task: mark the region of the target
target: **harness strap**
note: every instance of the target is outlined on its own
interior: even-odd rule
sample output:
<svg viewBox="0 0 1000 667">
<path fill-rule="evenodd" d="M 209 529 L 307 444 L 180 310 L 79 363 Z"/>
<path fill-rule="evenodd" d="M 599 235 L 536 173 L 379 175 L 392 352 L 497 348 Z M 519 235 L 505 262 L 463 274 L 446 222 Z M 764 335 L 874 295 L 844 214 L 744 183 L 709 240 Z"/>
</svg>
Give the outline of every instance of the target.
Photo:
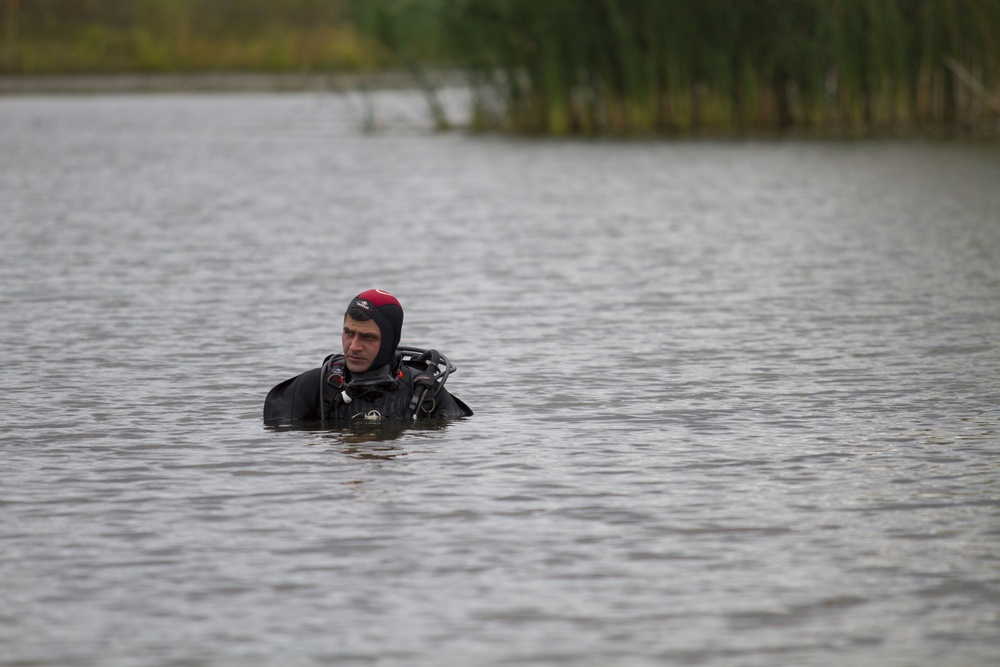
<svg viewBox="0 0 1000 667">
<path fill-rule="evenodd" d="M 408 365 L 415 373 L 412 379 L 412 395 L 404 418 L 416 420 L 421 411 L 430 414 L 434 409 L 436 397 L 443 387 L 454 367 L 446 357 L 433 349 L 425 350 L 418 348 L 399 346 L 397 350 L 397 360 L 394 366 L 400 369 L 397 376 L 391 379 L 395 382 L 402 378 L 402 365 Z M 321 422 L 324 427 L 330 413 L 341 403 L 350 403 L 353 399 L 348 390 L 354 383 L 347 383 L 346 358 L 341 354 L 334 354 L 325 359 L 321 369 L 319 407 Z M 328 384 L 336 392 L 328 410 L 325 398 L 325 390 Z M 429 402 L 430 408 L 424 407 Z"/>
<path fill-rule="evenodd" d="M 422 362 L 427 365 L 413 377 L 413 394 L 407 412 L 407 417 L 416 420 L 420 409 L 423 405 L 428 393 L 432 391 L 435 396 L 439 389 L 438 381 L 442 375 L 439 367 L 441 360 L 441 355 L 434 349 L 425 351 L 415 358 L 414 362 Z M 433 401 L 432 406 L 427 412 L 433 411 Z"/>
</svg>

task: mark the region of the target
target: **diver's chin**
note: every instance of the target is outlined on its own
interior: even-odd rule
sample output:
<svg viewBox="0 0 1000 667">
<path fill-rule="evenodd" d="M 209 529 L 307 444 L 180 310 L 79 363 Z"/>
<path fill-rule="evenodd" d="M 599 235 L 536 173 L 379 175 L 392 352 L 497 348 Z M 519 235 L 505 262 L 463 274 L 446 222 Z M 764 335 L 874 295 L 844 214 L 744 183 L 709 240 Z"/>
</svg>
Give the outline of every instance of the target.
<svg viewBox="0 0 1000 667">
<path fill-rule="evenodd" d="M 345 359 L 348 370 L 352 373 L 358 374 L 359 373 L 363 373 L 369 370 L 371 363 L 363 360 L 353 360 L 349 357 Z"/>
</svg>

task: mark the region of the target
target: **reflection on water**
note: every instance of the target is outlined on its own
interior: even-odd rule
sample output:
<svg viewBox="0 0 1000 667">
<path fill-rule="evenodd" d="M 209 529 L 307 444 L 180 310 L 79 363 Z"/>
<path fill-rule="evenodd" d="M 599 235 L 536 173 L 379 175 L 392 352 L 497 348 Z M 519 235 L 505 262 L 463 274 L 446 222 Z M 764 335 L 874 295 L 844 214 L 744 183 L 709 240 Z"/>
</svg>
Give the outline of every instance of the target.
<svg viewBox="0 0 1000 667">
<path fill-rule="evenodd" d="M 570 665 L 991 664 L 997 659 L 1000 388 L 1000 146 L 921 142 L 556 142 L 432 134 L 416 122 L 424 112 L 420 96 L 397 91 L 374 98 L 385 132 L 362 135 L 342 98 L 331 95 L 21 97 L 0 99 L 0 352 L 4 357 L 0 537 L 0 663 L 65 665 L 190 664 Z M 406 309 L 403 344 L 439 348 L 459 367 L 447 386 L 476 409 L 475 417 L 447 424 L 358 423 L 335 428 L 263 428 L 260 410 L 268 388 L 337 350 L 343 304 L 372 285 L 394 291 Z"/>
<path fill-rule="evenodd" d="M 449 421 L 417 421 L 397 419 L 381 419 L 379 420 L 356 420 L 334 427 L 317 422 L 312 424 L 297 424 L 293 426 L 266 426 L 265 429 L 277 431 L 298 431 L 315 433 L 322 438 L 312 444 L 327 446 L 332 451 L 360 459 L 383 459 L 390 460 L 408 454 L 406 447 L 395 446 L 391 442 L 406 436 L 409 444 L 418 444 L 420 438 L 429 435 L 436 435 L 448 427 Z"/>
</svg>

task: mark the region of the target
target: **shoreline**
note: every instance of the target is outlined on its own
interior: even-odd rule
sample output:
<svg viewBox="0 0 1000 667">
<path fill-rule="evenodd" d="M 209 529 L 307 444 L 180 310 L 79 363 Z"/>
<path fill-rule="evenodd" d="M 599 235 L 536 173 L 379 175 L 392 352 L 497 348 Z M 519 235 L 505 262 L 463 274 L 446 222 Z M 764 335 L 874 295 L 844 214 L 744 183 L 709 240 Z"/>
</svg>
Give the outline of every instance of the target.
<svg viewBox="0 0 1000 667">
<path fill-rule="evenodd" d="M 411 73 L 396 71 L 380 71 L 360 73 L 274 73 L 240 72 L 158 73 L 0 75 L 0 95 L 137 93 L 260 92 L 347 91 L 373 89 L 393 89 L 418 87 Z M 460 73 L 436 72 L 428 75 L 435 86 L 455 84 L 466 81 Z"/>
<path fill-rule="evenodd" d="M 380 90 L 426 90 L 469 85 L 466 74 L 458 70 L 433 70 L 422 73 L 421 82 L 410 72 L 398 70 L 381 70 L 370 72 L 284 72 L 279 73 L 226 71 L 171 73 L 131 72 L 127 73 L 49 74 L 0 74 L 0 98 L 55 95 L 212 94 L 322 92 L 329 93 L 370 92 Z M 1000 142 L 1000 119 L 975 127 L 942 127 L 938 126 L 861 128 L 797 128 L 783 132 L 774 130 L 738 131 L 734 128 L 698 131 L 673 135 L 648 135 L 647 138 L 811 138 L 834 139 L 943 139 Z M 629 135 L 617 138 L 643 138 Z"/>
</svg>

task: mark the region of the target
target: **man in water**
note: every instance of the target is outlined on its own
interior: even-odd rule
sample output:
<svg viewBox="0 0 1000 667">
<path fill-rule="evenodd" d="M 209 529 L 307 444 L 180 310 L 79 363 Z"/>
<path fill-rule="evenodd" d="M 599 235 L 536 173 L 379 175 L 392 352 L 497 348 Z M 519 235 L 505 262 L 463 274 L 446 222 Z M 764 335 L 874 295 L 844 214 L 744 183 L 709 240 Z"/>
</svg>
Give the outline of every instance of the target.
<svg viewBox="0 0 1000 667">
<path fill-rule="evenodd" d="M 360 418 L 448 419 L 471 416 L 473 411 L 444 388 L 444 383 L 453 368 L 448 360 L 434 350 L 423 351 L 399 346 L 403 320 L 403 310 L 398 300 L 387 292 L 373 288 L 360 294 L 352 300 L 345 313 L 342 334 L 343 354 L 329 355 L 321 366 L 285 381 L 273 388 L 266 397 L 263 412 L 264 423 L 270 425 L 317 421 L 321 422 Z"/>
</svg>

